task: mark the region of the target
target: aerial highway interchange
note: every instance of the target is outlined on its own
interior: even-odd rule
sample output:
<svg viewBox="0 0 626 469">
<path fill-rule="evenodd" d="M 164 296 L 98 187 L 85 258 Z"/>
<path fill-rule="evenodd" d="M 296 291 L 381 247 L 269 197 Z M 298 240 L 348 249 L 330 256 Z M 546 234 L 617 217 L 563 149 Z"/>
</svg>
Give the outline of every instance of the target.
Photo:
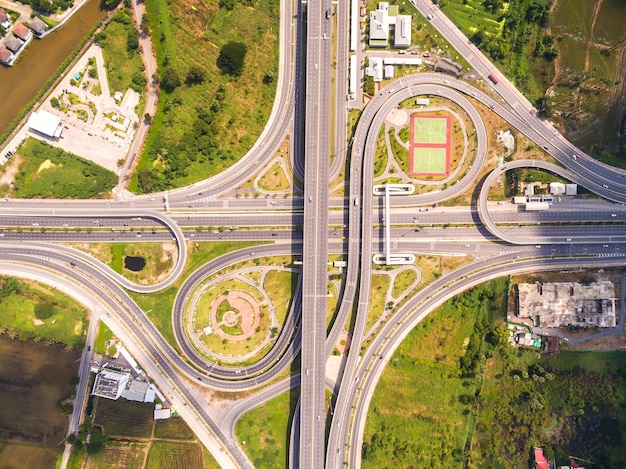
<svg viewBox="0 0 626 469">
<path fill-rule="evenodd" d="M 403 76 L 380 90 L 364 107 L 353 136 L 345 133 L 349 103 L 346 99 L 350 3 L 315 0 L 294 3 L 281 1 L 280 70 L 276 99 L 270 119 L 260 138 L 244 158 L 219 176 L 165 193 L 87 201 L 3 199 L 0 203 L 0 263 L 3 273 L 36 279 L 53 285 L 80 300 L 112 328 L 154 380 L 170 396 L 182 416 L 224 467 L 253 467 L 234 431 L 235 422 L 247 411 L 298 385 L 301 399 L 290 432 L 289 467 L 316 468 L 360 467 L 361 443 L 370 399 L 386 363 L 412 327 L 449 298 L 490 278 L 530 271 L 621 266 L 626 252 L 626 173 L 594 161 L 562 137 L 500 73 L 498 83 L 485 90 L 468 82 L 434 72 Z M 373 195 L 374 158 L 378 134 L 386 116 L 404 100 L 424 95 L 437 96 L 455 103 L 467 113 L 476 131 L 476 148 L 471 167 L 455 183 L 435 192 L 392 198 L 390 214 L 392 245 L 397 251 L 428 254 L 471 254 L 474 260 L 432 282 L 396 310 L 362 351 L 369 300 L 373 254 L 383 250 L 382 198 Z M 184 311 L 190 294 L 205 278 L 239 262 L 279 255 L 297 256 L 302 262 L 301 273 L 284 327 L 272 350 L 256 364 L 233 368 L 208 361 L 192 346 L 184 330 Z M 604 200 L 565 201 L 548 212 L 520 212 L 511 204 L 497 204 L 488 200 L 489 187 L 503 172 L 518 167 L 544 168 L 584 187 Z M 177 243 L 177 263 L 168 278 L 149 287 L 131 282 L 89 255 L 56 242 L 105 242 L 156 241 Z M 226 241 L 253 240 L 267 243 L 230 252 L 201 266 L 184 279 L 178 291 L 172 313 L 173 328 L 182 356 L 163 336 L 126 290 L 146 294 L 164 289 L 181 278 L 188 255 L 188 241 Z M 448 207 L 437 205 L 474 188 L 484 168 L 489 140 L 476 102 L 482 103 L 554 158 L 559 165 L 536 160 L 517 160 L 500 165 L 482 180 L 477 201 L 470 206 Z M 305 184 L 302 197 L 265 200 L 234 198 L 232 189 L 252 176 L 271 159 L 286 136 L 291 136 L 292 167 Z M 497 70 L 430 1 L 412 1 L 418 15 L 434 15 L 432 24 L 483 78 Z M 329 253 L 348 256 L 337 316 L 327 334 L 326 312 Z M 342 374 L 335 383 L 326 379 L 326 361 L 353 312 L 356 316 Z M 230 408 L 226 416 L 214 416 L 210 405 L 194 390 L 198 385 L 221 391 L 255 391 Z M 331 197 L 328 185 L 346 168 L 346 197 Z M 326 406 L 326 390 L 336 395 L 332 414 Z M 285 374 L 297 358 L 299 373 Z M 81 379 L 86 378 L 88 360 L 83 360 Z M 196 229 L 203 226 L 224 226 L 224 230 Z"/>
</svg>

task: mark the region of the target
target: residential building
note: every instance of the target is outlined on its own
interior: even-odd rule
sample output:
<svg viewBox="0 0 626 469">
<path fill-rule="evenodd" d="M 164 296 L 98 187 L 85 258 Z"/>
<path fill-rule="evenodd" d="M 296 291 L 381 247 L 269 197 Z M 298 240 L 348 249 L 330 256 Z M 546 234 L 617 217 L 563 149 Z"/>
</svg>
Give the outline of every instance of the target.
<svg viewBox="0 0 626 469">
<path fill-rule="evenodd" d="M 26 27 L 23 23 L 19 22 L 14 26 L 13 30 L 13 34 L 17 37 L 23 41 L 27 41 L 28 40 L 32 37 L 32 33 L 30 29 Z"/>
<path fill-rule="evenodd" d="M 550 464 L 545 456 L 542 448 L 535 447 L 533 450 L 534 465 L 534 469 L 550 469 Z"/>
<path fill-rule="evenodd" d="M 40 36 L 47 30 L 48 26 L 45 22 L 38 17 L 34 17 L 30 22 L 30 27 L 34 33 L 38 36 Z"/>
<path fill-rule="evenodd" d="M 20 50 L 24 43 L 19 39 L 18 38 L 13 36 L 10 36 L 5 39 L 4 44 L 5 47 L 14 53 L 16 53 Z"/>
<path fill-rule="evenodd" d="M 8 15 L 4 9 L 0 8 L 0 26 L 1 26 L 8 30 L 10 28 L 11 22 L 10 16 Z"/>
<path fill-rule="evenodd" d="M 0 62 L 1 62 L 7 65 L 11 65 L 15 57 L 13 53 L 8 49 L 5 47 L 0 45 Z"/>
</svg>

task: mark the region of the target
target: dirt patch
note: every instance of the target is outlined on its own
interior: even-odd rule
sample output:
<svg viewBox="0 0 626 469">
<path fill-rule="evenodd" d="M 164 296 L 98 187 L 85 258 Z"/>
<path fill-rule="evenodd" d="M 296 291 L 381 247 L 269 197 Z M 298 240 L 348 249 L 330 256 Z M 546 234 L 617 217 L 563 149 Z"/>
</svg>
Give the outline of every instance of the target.
<svg viewBox="0 0 626 469">
<path fill-rule="evenodd" d="M 14 180 L 14 176 L 18 172 L 20 165 L 22 161 L 21 157 L 19 155 L 15 155 L 10 162 L 5 165 L 4 173 L 0 177 L 0 187 L 5 185 L 7 186 L 11 186 Z"/>
<path fill-rule="evenodd" d="M 252 296 L 244 292 L 231 292 L 227 295 L 225 295 L 215 302 L 211 311 L 211 325 L 214 333 L 224 339 L 234 341 L 242 341 L 252 336 L 260 324 L 260 309 L 258 304 Z M 219 307 L 225 300 L 232 306 L 233 310 L 226 312 L 221 322 L 217 320 L 217 312 Z M 233 328 L 237 323 L 243 332 L 239 335 L 230 334 L 221 329 L 222 324 Z"/>
</svg>

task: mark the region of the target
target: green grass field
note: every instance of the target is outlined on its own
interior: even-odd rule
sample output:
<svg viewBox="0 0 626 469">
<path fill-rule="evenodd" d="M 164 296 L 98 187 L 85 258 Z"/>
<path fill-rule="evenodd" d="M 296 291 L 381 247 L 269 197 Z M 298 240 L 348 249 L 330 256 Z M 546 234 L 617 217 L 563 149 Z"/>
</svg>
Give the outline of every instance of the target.
<svg viewBox="0 0 626 469">
<path fill-rule="evenodd" d="M 94 352 L 103 355 L 107 353 L 107 348 L 106 343 L 113 338 L 113 333 L 104 322 L 99 322 L 98 333 L 94 345 Z"/>
<path fill-rule="evenodd" d="M 103 427 L 106 435 L 118 437 L 131 437 L 148 438 L 151 436 L 154 424 L 153 416 L 154 404 L 129 401 L 125 399 L 112 400 L 103 398 L 99 398 L 97 402 L 94 419 L 94 423 Z"/>
<path fill-rule="evenodd" d="M 4 194 L 20 198 L 30 198 L 37 197 L 44 198 L 77 199 L 96 198 L 106 196 L 118 181 L 114 173 L 87 160 L 52 146 L 42 141 L 29 137 L 17 153 L 23 159 L 15 176 L 13 190 Z"/>
<path fill-rule="evenodd" d="M 87 316 L 85 307 L 57 290 L 40 283 L 35 283 L 31 281 L 15 279 L 19 289 L 0 299 L 0 327 L 9 331 L 15 331 L 24 340 L 37 337 L 41 339 L 64 343 L 76 348 L 83 348 L 87 324 Z M 46 319 L 38 320 L 35 315 L 35 307 L 39 304 L 49 304 L 53 306 L 53 315 Z M 0 285 L 6 285 L 6 277 L 0 277 Z"/>
<path fill-rule="evenodd" d="M 290 306 L 293 293 L 297 285 L 298 278 L 298 274 L 286 271 L 271 270 L 266 276 L 263 286 L 274 306 L 277 319 L 280 324 L 283 324 L 287 316 L 289 306 Z"/>
<path fill-rule="evenodd" d="M 430 173 L 435 174 L 441 174 L 446 172 L 446 148 L 423 148 L 417 147 L 413 149 L 413 173 L 418 174 L 426 174 Z"/>
<path fill-rule="evenodd" d="M 413 143 L 428 144 L 428 143 L 439 144 L 443 144 L 447 143 L 447 119 L 435 118 L 413 118 Z"/>
<path fill-rule="evenodd" d="M 624 16 L 626 13 L 626 6 L 623 0 L 603 0 L 596 22 L 594 30 L 598 36 L 612 43 L 616 43 L 624 40 L 626 33 L 624 26 Z"/>
<path fill-rule="evenodd" d="M 236 435 L 243 448 L 247 453 L 256 467 L 271 469 L 280 469 L 288 467 L 288 446 L 290 426 L 297 401 L 299 397 L 299 388 L 282 394 L 274 399 L 244 414 L 236 424 Z"/>
<path fill-rule="evenodd" d="M 173 439 L 186 440 L 191 440 L 194 438 L 194 434 L 186 423 L 180 418 L 169 418 L 171 419 L 159 420 L 156 421 L 154 435 L 155 438 Z"/>
</svg>

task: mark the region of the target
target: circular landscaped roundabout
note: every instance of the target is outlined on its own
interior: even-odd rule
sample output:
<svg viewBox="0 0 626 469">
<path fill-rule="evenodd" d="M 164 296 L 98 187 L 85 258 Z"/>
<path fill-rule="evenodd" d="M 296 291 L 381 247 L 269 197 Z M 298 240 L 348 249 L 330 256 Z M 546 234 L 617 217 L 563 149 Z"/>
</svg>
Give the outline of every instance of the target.
<svg viewBox="0 0 626 469">
<path fill-rule="evenodd" d="M 248 364 L 258 361 L 270 350 L 279 334 L 291 304 L 291 286 L 296 276 L 293 269 L 268 265 L 242 268 L 214 277 L 199 284 L 193 292 L 187 305 L 186 318 L 186 331 L 191 343 L 202 355 L 224 365 Z"/>
</svg>

